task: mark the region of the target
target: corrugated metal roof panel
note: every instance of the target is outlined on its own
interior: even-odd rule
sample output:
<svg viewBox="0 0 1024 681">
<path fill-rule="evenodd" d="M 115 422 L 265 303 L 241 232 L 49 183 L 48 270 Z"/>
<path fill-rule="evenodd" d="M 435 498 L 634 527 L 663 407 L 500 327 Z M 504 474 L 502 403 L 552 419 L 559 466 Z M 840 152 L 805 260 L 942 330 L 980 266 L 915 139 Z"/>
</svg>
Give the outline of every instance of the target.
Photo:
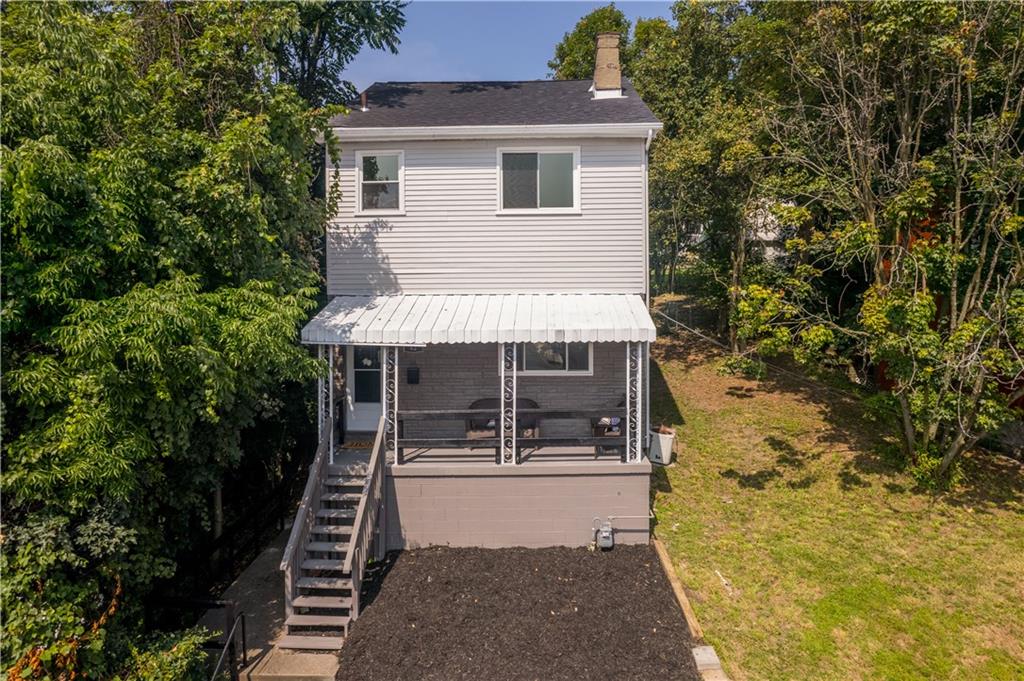
<svg viewBox="0 0 1024 681">
<path fill-rule="evenodd" d="M 302 343 L 313 344 L 420 345 L 435 343 L 516 342 L 652 342 L 656 337 L 655 327 L 640 296 L 631 294 L 586 294 L 555 293 L 551 294 L 464 294 L 460 295 L 428 294 L 377 296 L 336 296 L 302 329 Z"/>
</svg>

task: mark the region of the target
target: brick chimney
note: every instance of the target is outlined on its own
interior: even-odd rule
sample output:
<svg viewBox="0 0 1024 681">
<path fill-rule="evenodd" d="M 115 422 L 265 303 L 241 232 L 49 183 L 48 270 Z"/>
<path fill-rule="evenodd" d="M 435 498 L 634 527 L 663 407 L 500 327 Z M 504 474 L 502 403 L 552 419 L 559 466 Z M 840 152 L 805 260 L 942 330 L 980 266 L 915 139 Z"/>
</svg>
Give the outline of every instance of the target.
<svg viewBox="0 0 1024 681">
<path fill-rule="evenodd" d="M 605 32 L 597 35 L 596 40 L 596 53 L 594 77 L 594 98 L 620 97 L 622 93 L 620 60 L 619 55 L 620 34 L 613 32 Z"/>
</svg>

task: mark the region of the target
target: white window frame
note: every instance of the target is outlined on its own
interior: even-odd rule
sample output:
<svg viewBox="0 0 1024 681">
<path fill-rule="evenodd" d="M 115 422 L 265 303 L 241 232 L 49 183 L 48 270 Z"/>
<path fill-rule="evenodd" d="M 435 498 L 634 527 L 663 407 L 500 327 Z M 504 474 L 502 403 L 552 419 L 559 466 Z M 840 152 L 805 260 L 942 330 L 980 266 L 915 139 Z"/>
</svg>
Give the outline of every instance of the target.
<svg viewBox="0 0 1024 681">
<path fill-rule="evenodd" d="M 498 147 L 496 151 L 497 198 L 496 215 L 532 215 L 565 214 L 578 215 L 582 213 L 580 183 L 581 172 L 580 157 L 580 146 L 529 146 L 527 147 Z M 503 170 L 502 157 L 503 153 L 573 153 L 573 207 L 521 208 L 503 209 Z"/>
<path fill-rule="evenodd" d="M 357 208 L 355 214 L 357 216 L 400 215 L 405 215 L 405 173 L 404 150 L 398 149 L 381 149 L 379 150 L 360 150 L 355 152 L 356 185 L 355 190 Z M 363 158 L 367 156 L 377 156 L 380 155 L 398 155 L 398 169 L 399 205 L 398 209 L 364 209 L 362 202 L 363 195 L 362 191 L 363 179 Z"/>
<path fill-rule="evenodd" d="M 587 342 L 588 350 L 588 368 L 586 371 L 574 370 L 569 370 L 566 364 L 566 369 L 558 370 L 531 370 L 526 368 L 526 362 L 525 353 L 522 346 L 529 344 L 534 344 L 528 340 L 527 342 L 517 342 L 518 347 L 517 350 L 518 356 L 522 358 L 523 365 L 522 369 L 516 369 L 517 375 L 524 376 L 563 376 L 567 377 L 578 376 L 594 376 L 594 342 Z M 581 341 L 560 341 L 566 345 L 572 342 L 583 342 Z M 566 363 L 569 357 L 566 354 Z"/>
</svg>

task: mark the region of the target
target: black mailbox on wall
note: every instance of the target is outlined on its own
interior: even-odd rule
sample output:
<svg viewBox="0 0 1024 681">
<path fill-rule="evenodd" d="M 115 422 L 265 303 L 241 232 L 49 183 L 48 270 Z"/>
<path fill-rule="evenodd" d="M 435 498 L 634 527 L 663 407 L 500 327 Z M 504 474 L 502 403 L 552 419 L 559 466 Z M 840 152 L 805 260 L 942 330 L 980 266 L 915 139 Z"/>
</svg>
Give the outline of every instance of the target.
<svg viewBox="0 0 1024 681">
<path fill-rule="evenodd" d="M 419 384 L 420 380 L 420 371 L 418 367 L 407 367 L 406 371 L 407 375 L 407 384 L 414 385 Z"/>
</svg>

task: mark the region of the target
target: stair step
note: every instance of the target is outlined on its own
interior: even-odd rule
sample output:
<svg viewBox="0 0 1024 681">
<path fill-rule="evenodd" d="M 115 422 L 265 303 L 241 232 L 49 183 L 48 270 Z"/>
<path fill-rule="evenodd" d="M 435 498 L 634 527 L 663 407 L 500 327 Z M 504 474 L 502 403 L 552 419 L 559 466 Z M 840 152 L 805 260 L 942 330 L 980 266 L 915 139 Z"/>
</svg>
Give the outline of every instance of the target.
<svg viewBox="0 0 1024 681">
<path fill-rule="evenodd" d="M 294 615 L 287 618 L 285 624 L 289 626 L 318 627 L 346 627 L 350 621 L 349 615 Z"/>
<path fill-rule="evenodd" d="M 335 464 L 328 464 L 328 475 L 331 477 L 354 477 L 358 476 L 365 477 L 368 467 L 366 462 L 351 462 L 353 463 Z"/>
<path fill-rule="evenodd" d="M 346 609 L 351 608 L 352 600 L 350 597 L 336 596 L 295 596 L 292 601 L 293 606 L 297 608 L 323 608 Z"/>
<path fill-rule="evenodd" d="M 340 476 L 338 477 L 329 477 L 324 480 L 324 484 L 327 486 L 336 487 L 357 487 L 355 486 L 362 487 L 365 483 L 365 476 Z"/>
<path fill-rule="evenodd" d="M 315 570 L 338 571 L 342 570 L 343 566 L 343 561 L 339 559 L 305 559 L 301 564 L 302 569 L 307 570 Z"/>
<path fill-rule="evenodd" d="M 315 650 L 340 650 L 345 640 L 344 636 L 320 636 L 312 635 L 306 636 L 293 634 L 280 637 L 276 644 L 278 648 L 292 649 Z"/>
<path fill-rule="evenodd" d="M 311 530 L 312 534 L 345 535 L 351 535 L 352 529 L 352 525 L 314 525 Z"/>
<path fill-rule="evenodd" d="M 358 502 L 362 495 L 358 493 L 325 493 L 320 496 L 321 501 L 346 502 Z"/>
<path fill-rule="evenodd" d="M 304 576 L 297 579 L 295 583 L 300 588 L 312 589 L 341 590 L 351 589 L 352 585 L 351 579 L 331 576 L 325 577 L 316 577 Z"/>
<path fill-rule="evenodd" d="M 354 518 L 356 513 L 356 509 L 349 508 L 343 509 L 322 509 L 318 510 L 316 516 L 322 518 Z"/>
<path fill-rule="evenodd" d="M 306 546 L 306 551 L 317 552 L 325 552 L 346 553 L 348 546 L 348 542 L 325 542 L 311 541 Z"/>
</svg>

